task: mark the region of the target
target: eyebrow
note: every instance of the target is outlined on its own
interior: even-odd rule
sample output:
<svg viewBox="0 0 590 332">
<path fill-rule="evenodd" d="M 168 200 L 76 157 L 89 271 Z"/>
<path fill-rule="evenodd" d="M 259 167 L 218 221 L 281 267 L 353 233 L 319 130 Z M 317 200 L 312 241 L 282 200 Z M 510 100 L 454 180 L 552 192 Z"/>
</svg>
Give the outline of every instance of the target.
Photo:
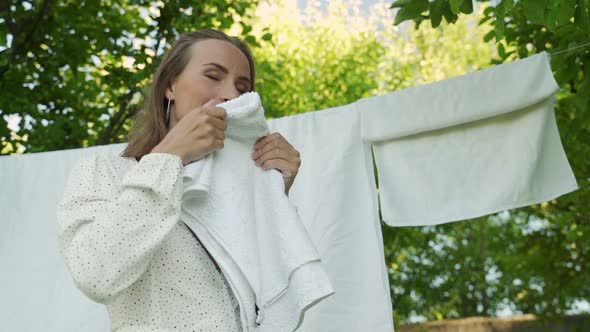
<svg viewBox="0 0 590 332">
<path fill-rule="evenodd" d="M 207 63 L 202 66 L 212 65 L 221 71 L 226 74 L 228 73 L 228 69 L 220 64 L 211 62 L 213 63 Z M 251 83 L 249 78 L 245 76 L 239 76 L 238 79 L 241 80 L 247 81 L 249 84 Z"/>
</svg>

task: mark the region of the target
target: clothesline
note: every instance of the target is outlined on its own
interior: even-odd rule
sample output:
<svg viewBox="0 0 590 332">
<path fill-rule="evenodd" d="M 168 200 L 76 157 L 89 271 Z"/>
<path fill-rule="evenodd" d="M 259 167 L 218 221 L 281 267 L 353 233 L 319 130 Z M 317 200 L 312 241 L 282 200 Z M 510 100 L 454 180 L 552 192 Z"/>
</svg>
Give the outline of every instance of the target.
<svg viewBox="0 0 590 332">
<path fill-rule="evenodd" d="M 547 52 L 552 56 L 553 56 L 568 52 L 574 50 L 590 46 L 590 41 L 587 41 L 586 43 L 567 48 L 566 49 L 553 52 Z"/>
</svg>

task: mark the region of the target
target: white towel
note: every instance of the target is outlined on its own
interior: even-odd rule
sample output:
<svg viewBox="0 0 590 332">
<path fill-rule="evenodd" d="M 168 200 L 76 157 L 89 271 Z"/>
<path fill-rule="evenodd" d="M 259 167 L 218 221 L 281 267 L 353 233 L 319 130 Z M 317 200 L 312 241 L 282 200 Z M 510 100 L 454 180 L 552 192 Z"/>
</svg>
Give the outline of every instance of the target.
<svg viewBox="0 0 590 332">
<path fill-rule="evenodd" d="M 284 193 L 283 176 L 276 170 L 265 171 L 256 165 L 251 157 L 256 140 L 269 132 L 258 93 L 247 93 L 235 99 L 219 105 L 227 110 L 227 128 L 224 148 L 195 163 L 188 164 L 184 170 L 185 191 L 183 197 L 181 219 L 191 228 L 219 265 L 227 279 L 240 304 L 242 323 L 245 331 L 293 331 L 301 324 L 304 312 L 334 292 L 309 236 L 294 207 Z M 255 306 L 260 310 L 256 315 Z"/>
<path fill-rule="evenodd" d="M 394 328 L 388 275 L 385 260 L 370 145 L 362 142 L 360 135 L 360 115 L 351 104 L 329 109 L 269 120 L 269 125 L 273 131 L 278 131 L 295 147 L 301 152 L 302 166 L 292 187 L 289 195 L 322 258 L 322 262 L 335 290 L 335 294 L 308 311 L 298 332 L 392 332 Z"/>
<path fill-rule="evenodd" d="M 554 95 L 558 88 L 551 71 L 548 54 L 542 53 L 525 59 L 437 82 L 360 100 L 355 104 L 362 115 L 362 138 L 373 145 L 379 178 L 380 199 L 384 221 L 393 226 L 413 226 L 437 224 L 471 218 L 546 201 L 577 189 L 577 185 L 561 144 L 553 110 Z"/>
</svg>

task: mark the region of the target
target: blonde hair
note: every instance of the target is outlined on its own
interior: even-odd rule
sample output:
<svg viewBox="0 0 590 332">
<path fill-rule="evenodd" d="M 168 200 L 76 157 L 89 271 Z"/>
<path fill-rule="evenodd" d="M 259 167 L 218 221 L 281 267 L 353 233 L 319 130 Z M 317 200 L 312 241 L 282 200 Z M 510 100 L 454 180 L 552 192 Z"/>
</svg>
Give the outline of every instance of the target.
<svg viewBox="0 0 590 332">
<path fill-rule="evenodd" d="M 124 157 L 134 157 L 138 160 L 151 151 L 167 134 L 166 112 L 168 101 L 165 95 L 165 91 L 182 72 L 189 61 L 191 54 L 191 48 L 196 42 L 209 39 L 223 40 L 235 45 L 247 58 L 250 68 L 250 79 L 253 92 L 255 87 L 255 71 L 254 60 L 248 45 L 241 40 L 214 29 L 205 29 L 181 35 L 173 44 L 171 48 L 165 55 L 155 74 L 151 87 L 151 91 L 142 109 L 136 115 L 134 119 L 135 123 L 129 134 L 129 141 L 127 146 L 120 155 Z"/>
</svg>

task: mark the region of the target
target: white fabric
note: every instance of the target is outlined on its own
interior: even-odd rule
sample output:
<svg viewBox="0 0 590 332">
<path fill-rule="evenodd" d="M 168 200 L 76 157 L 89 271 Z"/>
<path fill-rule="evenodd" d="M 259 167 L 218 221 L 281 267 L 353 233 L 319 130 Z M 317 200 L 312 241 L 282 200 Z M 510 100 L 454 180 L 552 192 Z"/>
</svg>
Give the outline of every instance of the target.
<svg viewBox="0 0 590 332">
<path fill-rule="evenodd" d="M 266 171 L 256 165 L 251 157 L 256 140 L 269 133 L 258 93 L 248 93 L 218 106 L 227 109 L 227 127 L 224 148 L 197 162 L 187 165 L 184 170 L 184 189 L 181 218 L 195 233 L 221 268 L 239 301 L 242 315 L 242 325 L 245 331 L 293 331 L 300 325 L 304 311 L 334 293 L 311 240 L 295 209 L 285 194 L 282 176 L 277 170 Z M 255 303 L 259 310 L 256 315 Z"/>
<path fill-rule="evenodd" d="M 360 114 L 350 105 L 340 107 L 270 120 L 271 130 L 280 132 L 301 154 L 302 165 L 289 194 L 291 200 L 295 205 L 321 257 L 335 291 L 333 295 L 308 311 L 298 332 L 355 332 L 360 331 L 393 332 L 392 308 L 387 270 L 385 264 L 384 253 L 370 146 L 360 140 Z"/>
<path fill-rule="evenodd" d="M 0 318 L 6 331 L 36 332 L 34 331 L 99 332 L 108 331 L 110 326 L 105 306 L 91 301 L 76 288 L 58 250 L 57 222 L 55 212 L 58 202 L 62 195 L 67 176 L 77 160 L 98 151 L 121 150 L 121 145 L 111 145 L 85 149 L 75 149 L 62 151 L 0 157 L 0 224 L 3 228 L 0 232 Z"/>
<path fill-rule="evenodd" d="M 558 87 L 552 75 L 547 53 L 542 53 L 528 58 L 445 80 L 360 100 L 355 105 L 362 113 L 362 140 L 372 143 L 379 176 L 380 200 L 384 221 L 391 226 L 410 226 L 431 225 L 472 218 L 505 210 L 543 202 L 577 189 L 577 184 L 561 145 L 552 106 Z"/>
<path fill-rule="evenodd" d="M 106 305 L 111 323 L 111 330 L 121 332 L 130 330 L 157 331 L 183 330 L 240 332 L 239 306 L 230 289 L 201 244 L 187 226 L 180 219 L 182 189 L 182 160 L 177 156 L 164 153 L 147 154 L 140 161 L 106 153 L 97 153 L 78 161 L 70 174 L 57 213 L 59 248 L 72 278 L 78 288 L 92 300 Z"/>
</svg>

